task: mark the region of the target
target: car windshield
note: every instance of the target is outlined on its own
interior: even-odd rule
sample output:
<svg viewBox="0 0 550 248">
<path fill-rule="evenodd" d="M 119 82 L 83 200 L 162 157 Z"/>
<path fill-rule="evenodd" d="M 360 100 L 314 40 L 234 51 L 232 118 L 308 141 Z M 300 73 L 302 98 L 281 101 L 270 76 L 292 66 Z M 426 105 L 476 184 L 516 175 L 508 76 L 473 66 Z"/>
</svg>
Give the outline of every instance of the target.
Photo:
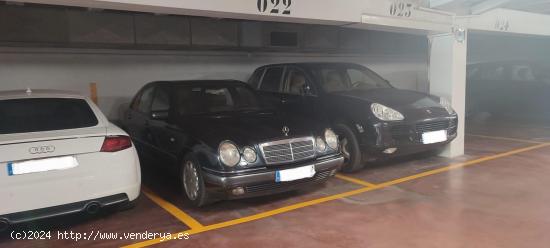
<svg viewBox="0 0 550 248">
<path fill-rule="evenodd" d="M 32 98 L 28 99 L 22 99 L 0 100 L 0 115 L 3 119 L 0 122 L 0 134 L 35 132 L 59 130 L 80 128 L 96 126 L 98 121 L 94 113 L 86 101 L 81 99 L 57 98 Z"/>
<path fill-rule="evenodd" d="M 176 110 L 179 115 L 201 114 L 208 113 L 230 112 L 245 111 L 255 111 L 261 109 L 258 98 L 254 92 L 246 87 L 240 86 L 178 86 L 176 89 Z"/>
<path fill-rule="evenodd" d="M 357 66 L 326 66 L 317 68 L 317 73 L 320 78 L 322 88 L 327 92 L 334 92 L 356 90 L 367 90 L 381 88 L 392 88 L 392 86 L 384 79 L 372 71 L 366 68 Z"/>
</svg>

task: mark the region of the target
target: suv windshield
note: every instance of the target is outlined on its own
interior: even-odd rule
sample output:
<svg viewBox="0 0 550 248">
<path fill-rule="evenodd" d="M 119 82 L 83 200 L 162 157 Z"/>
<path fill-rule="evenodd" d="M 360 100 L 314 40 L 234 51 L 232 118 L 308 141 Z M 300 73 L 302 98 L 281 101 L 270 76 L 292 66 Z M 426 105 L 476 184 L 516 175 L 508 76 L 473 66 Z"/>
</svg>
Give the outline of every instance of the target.
<svg viewBox="0 0 550 248">
<path fill-rule="evenodd" d="M 0 100 L 0 116 L 2 117 L 0 123 L 0 134 L 22 133 L 59 130 L 80 128 L 96 126 L 98 121 L 94 113 L 86 101 L 81 99 L 57 98 L 31 98 L 24 99 Z"/>
<path fill-rule="evenodd" d="M 366 68 L 358 66 L 332 66 L 329 65 L 316 68 L 316 72 L 321 80 L 321 87 L 327 92 L 334 92 L 356 90 L 365 90 L 381 88 L 392 88 L 392 86 L 384 79 L 372 71 Z"/>
<path fill-rule="evenodd" d="M 262 109 L 258 99 L 254 92 L 247 88 L 242 86 L 177 86 L 175 90 L 176 111 L 180 115 L 211 113 L 223 112 L 246 111 L 253 111 Z"/>
</svg>

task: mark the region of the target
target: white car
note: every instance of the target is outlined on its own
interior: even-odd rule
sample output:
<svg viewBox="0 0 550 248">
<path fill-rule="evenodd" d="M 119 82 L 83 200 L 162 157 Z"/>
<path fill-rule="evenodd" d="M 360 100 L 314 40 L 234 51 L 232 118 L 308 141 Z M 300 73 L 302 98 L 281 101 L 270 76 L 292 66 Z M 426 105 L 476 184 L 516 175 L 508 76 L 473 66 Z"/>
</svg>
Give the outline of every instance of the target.
<svg viewBox="0 0 550 248">
<path fill-rule="evenodd" d="M 7 229 L 10 225 L 55 216 L 79 212 L 95 213 L 103 206 L 129 206 L 139 196 L 141 180 L 140 163 L 135 149 L 128 135 L 122 130 L 108 121 L 98 108 L 90 99 L 71 92 L 43 90 L 0 91 L 0 230 Z"/>
</svg>

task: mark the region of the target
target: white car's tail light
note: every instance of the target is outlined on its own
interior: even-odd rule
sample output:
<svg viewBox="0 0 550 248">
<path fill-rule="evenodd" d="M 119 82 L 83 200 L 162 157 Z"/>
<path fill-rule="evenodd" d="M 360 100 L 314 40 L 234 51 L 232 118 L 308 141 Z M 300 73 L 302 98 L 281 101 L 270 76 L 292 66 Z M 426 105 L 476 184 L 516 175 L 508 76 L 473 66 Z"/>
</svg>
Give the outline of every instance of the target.
<svg viewBox="0 0 550 248">
<path fill-rule="evenodd" d="M 103 152 L 115 152 L 127 149 L 131 147 L 132 147 L 132 143 L 130 137 L 126 136 L 107 136 L 104 141 L 100 151 Z"/>
</svg>

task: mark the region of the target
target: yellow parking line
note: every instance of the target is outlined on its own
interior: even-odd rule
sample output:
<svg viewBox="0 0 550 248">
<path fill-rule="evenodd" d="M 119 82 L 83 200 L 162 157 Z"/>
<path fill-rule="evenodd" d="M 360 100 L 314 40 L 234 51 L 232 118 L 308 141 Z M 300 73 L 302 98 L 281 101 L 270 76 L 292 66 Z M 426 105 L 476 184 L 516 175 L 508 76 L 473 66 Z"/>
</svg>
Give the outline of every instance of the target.
<svg viewBox="0 0 550 248">
<path fill-rule="evenodd" d="M 310 206 L 322 203 L 355 195 L 369 191 L 376 188 L 372 187 L 366 187 L 358 189 L 338 194 L 316 199 L 291 205 L 245 217 L 223 222 L 202 227 L 181 232 L 173 234 L 172 236 L 176 236 L 181 233 L 182 234 L 186 233 L 190 235 L 231 226 L 244 223 L 269 217 L 275 215 Z M 149 240 L 122 247 L 125 248 L 135 248 L 144 247 L 156 244 L 163 242 L 161 238 L 156 238 L 158 239 Z"/>
<path fill-rule="evenodd" d="M 492 160 L 509 156 L 529 151 L 537 149 L 544 147 L 550 146 L 550 142 L 541 144 L 530 146 L 524 148 L 516 149 L 506 152 L 494 155 L 488 156 L 473 160 L 459 163 L 452 164 L 445 167 L 440 168 L 428 171 L 405 177 L 378 184 L 377 187 L 385 187 L 405 182 L 424 177 L 456 169 L 473 165 Z"/>
<path fill-rule="evenodd" d="M 362 188 L 334 195 L 312 200 L 291 205 L 245 217 L 210 225 L 193 228 L 189 230 L 173 234 L 171 235 L 175 236 L 186 233 L 190 235 L 240 224 L 265 218 L 279 214 L 302 208 L 351 196 L 391 186 L 416 179 L 456 169 L 476 164 L 525 152 L 545 147 L 550 146 L 550 143 L 543 143 L 498 154 L 460 163 L 452 164 L 448 166 L 409 176 Z M 145 247 L 165 242 L 168 242 L 160 238 L 156 239 L 148 240 L 122 247 L 125 248 L 136 248 Z M 357 182 L 367 183 L 359 179 L 350 178 Z"/>
<path fill-rule="evenodd" d="M 351 177 L 340 174 L 336 174 L 335 177 L 336 177 L 343 180 L 357 184 L 368 187 L 373 187 L 378 186 L 374 184 L 366 181 Z"/>
<path fill-rule="evenodd" d="M 157 195 L 147 187 L 143 186 L 143 193 L 150 199 L 168 212 L 186 225 L 190 227 L 191 229 L 195 229 L 205 227 L 189 215 L 184 212 L 177 207 L 163 199 Z"/>
<path fill-rule="evenodd" d="M 490 156 L 483 157 L 478 159 L 471 160 L 466 162 L 458 163 L 420 173 L 405 177 L 400 178 L 382 183 L 378 184 L 374 184 L 364 181 L 360 179 L 342 175 L 338 174 L 336 176 L 342 179 L 369 187 L 373 187 L 380 188 L 389 186 L 397 184 L 427 176 L 440 173 L 451 170 L 476 164 L 483 162 L 516 154 L 548 146 L 550 146 L 550 143 L 540 143 L 537 145 L 531 146 L 510 151 Z"/>
<path fill-rule="evenodd" d="M 521 139 L 505 137 L 494 136 L 490 136 L 475 134 L 465 134 L 468 136 L 476 137 L 493 139 L 502 140 L 515 141 L 519 142 L 537 144 L 542 144 L 546 142 L 541 142 L 530 140 Z"/>
</svg>

